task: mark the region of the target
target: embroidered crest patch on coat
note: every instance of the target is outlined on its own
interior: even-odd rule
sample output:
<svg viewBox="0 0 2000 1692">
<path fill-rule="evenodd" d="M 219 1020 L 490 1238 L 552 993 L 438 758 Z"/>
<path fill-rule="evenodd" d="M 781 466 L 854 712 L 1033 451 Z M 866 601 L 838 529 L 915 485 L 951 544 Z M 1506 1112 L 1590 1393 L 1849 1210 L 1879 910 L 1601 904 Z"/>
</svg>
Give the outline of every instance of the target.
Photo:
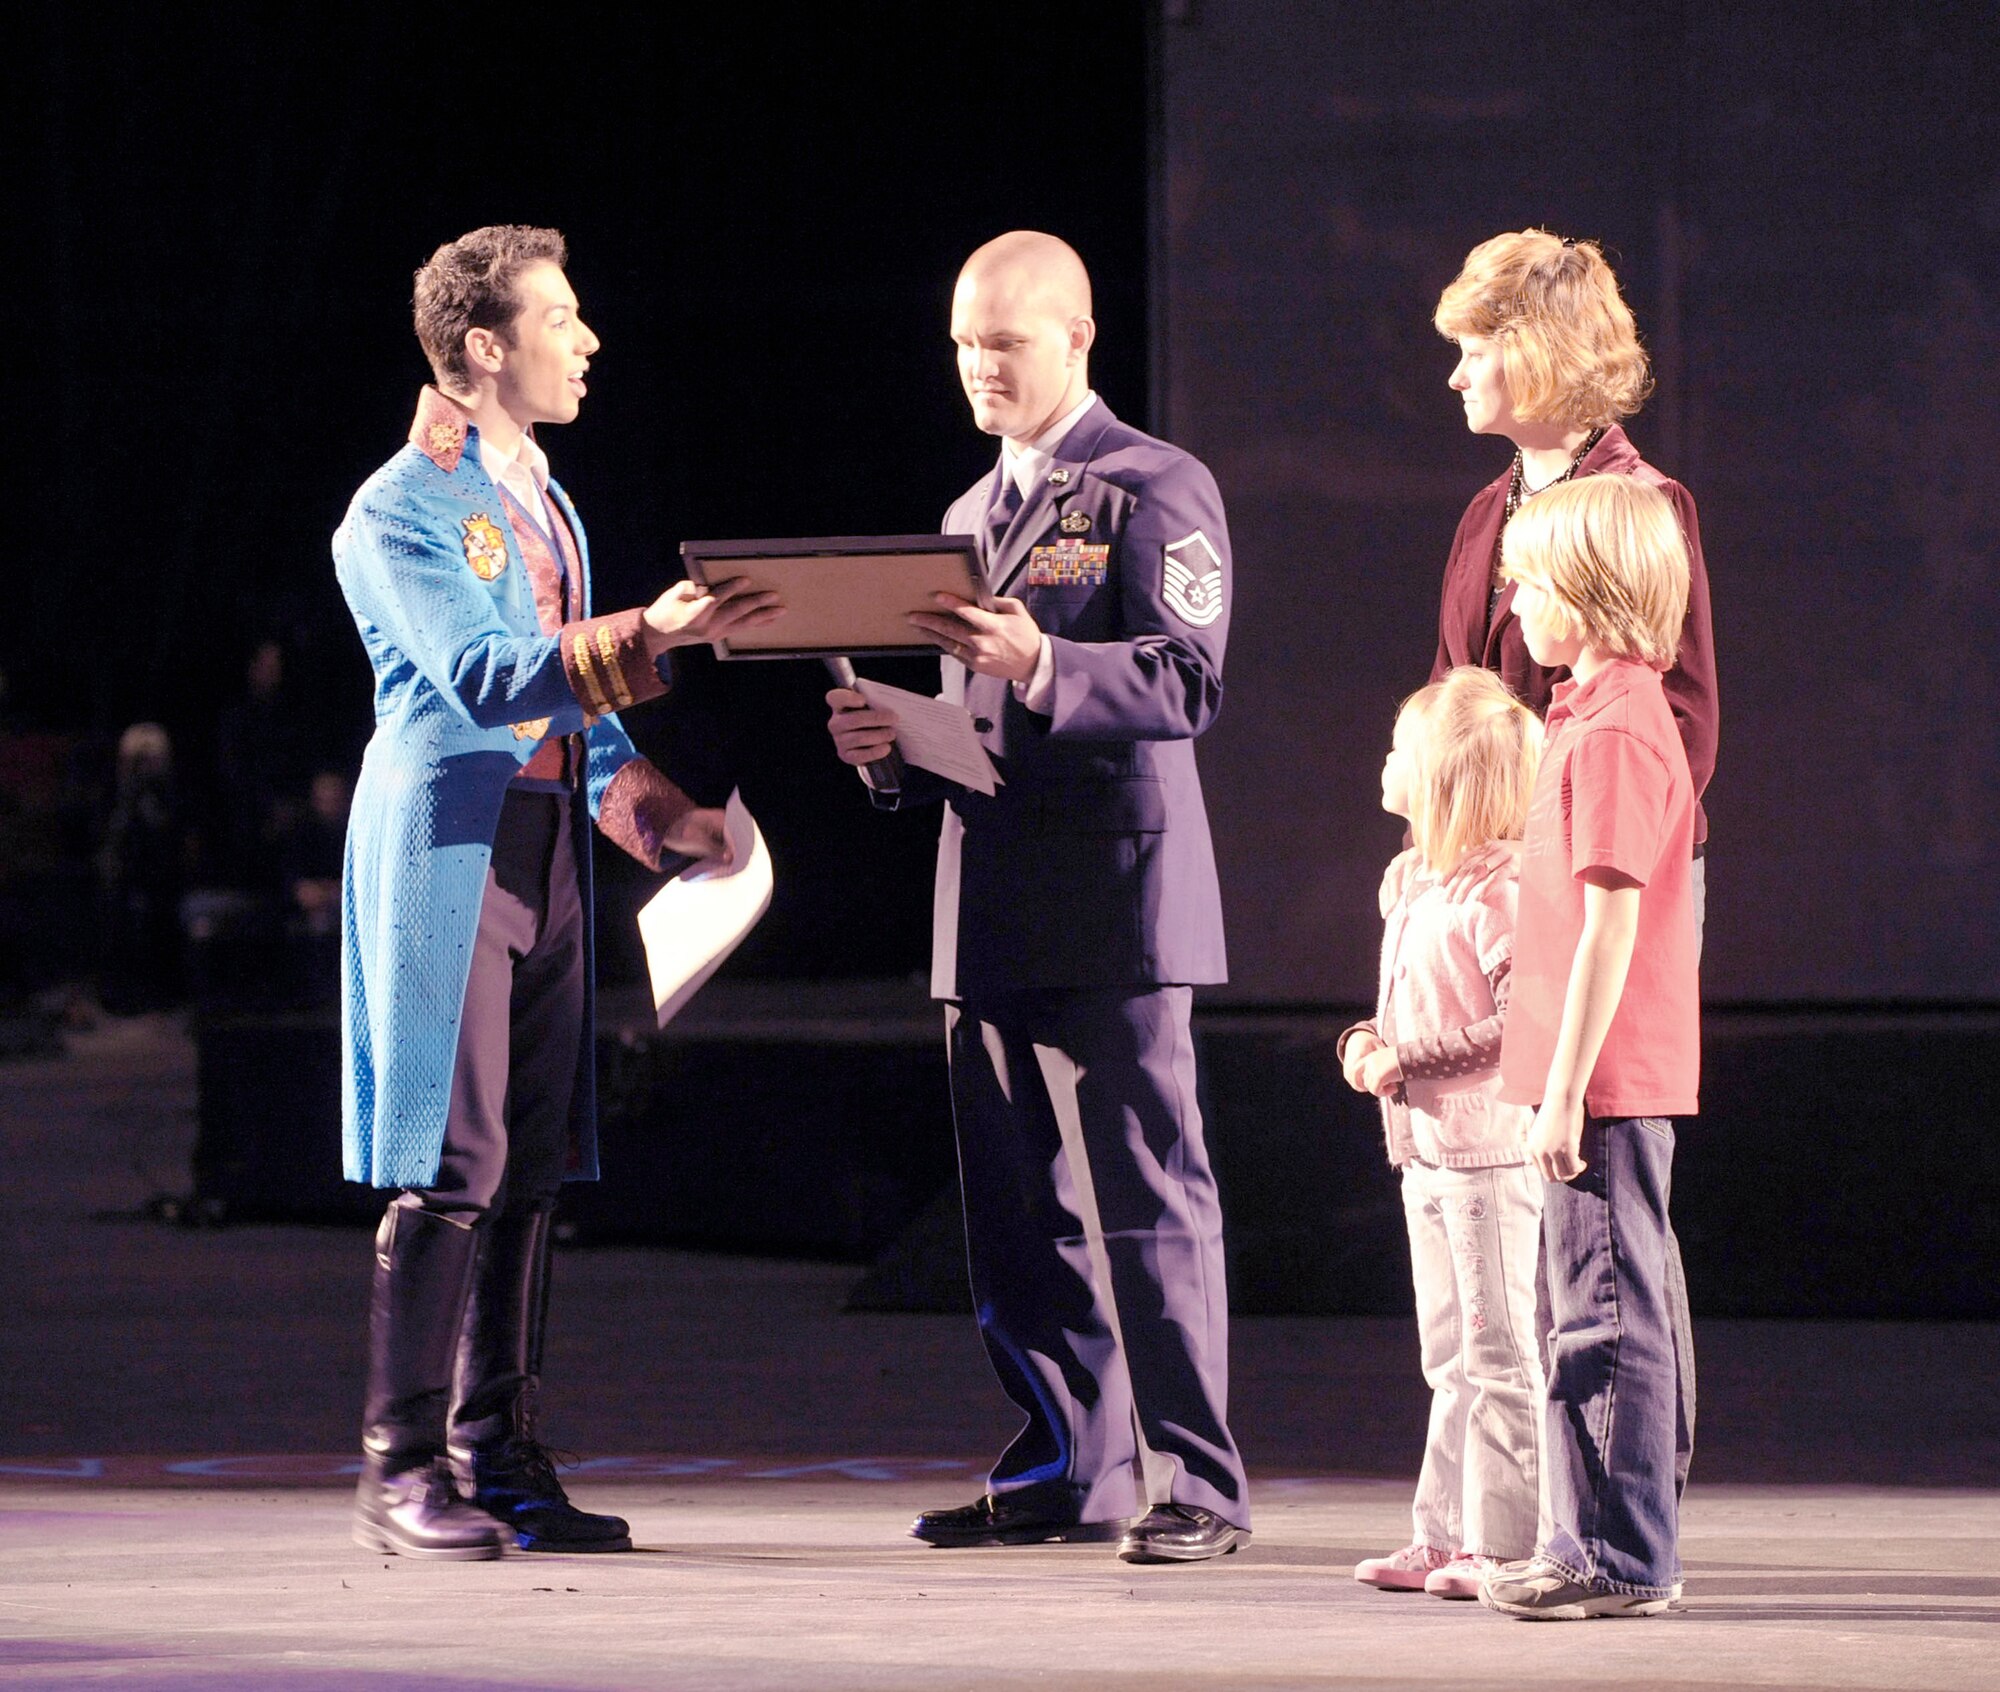
<svg viewBox="0 0 2000 1692">
<path fill-rule="evenodd" d="M 1219 556 L 1203 532 L 1199 530 L 1164 548 L 1163 597 L 1177 616 L 1194 628 L 1210 627 L 1223 611 L 1223 571 Z"/>
<path fill-rule="evenodd" d="M 462 520 L 463 544 L 468 564 L 480 579 L 490 582 L 498 578 L 507 567 L 508 559 L 504 534 L 488 515 L 481 513 Z"/>
</svg>

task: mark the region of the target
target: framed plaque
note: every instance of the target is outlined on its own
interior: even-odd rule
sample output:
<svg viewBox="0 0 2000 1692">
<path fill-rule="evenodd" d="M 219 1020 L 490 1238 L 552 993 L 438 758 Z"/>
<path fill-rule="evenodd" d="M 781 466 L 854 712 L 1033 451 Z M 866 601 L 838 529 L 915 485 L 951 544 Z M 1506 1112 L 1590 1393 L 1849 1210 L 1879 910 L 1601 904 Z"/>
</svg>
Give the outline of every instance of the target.
<svg viewBox="0 0 2000 1692">
<path fill-rule="evenodd" d="M 735 633 L 713 648 L 722 659 L 762 659 L 935 653 L 935 644 L 905 620 L 910 611 L 935 611 L 930 595 L 945 591 L 989 608 L 992 601 L 971 535 L 935 535 L 684 542 L 680 548 L 689 579 L 705 586 L 746 576 L 754 587 L 778 592 L 787 614 L 767 626 Z"/>
</svg>

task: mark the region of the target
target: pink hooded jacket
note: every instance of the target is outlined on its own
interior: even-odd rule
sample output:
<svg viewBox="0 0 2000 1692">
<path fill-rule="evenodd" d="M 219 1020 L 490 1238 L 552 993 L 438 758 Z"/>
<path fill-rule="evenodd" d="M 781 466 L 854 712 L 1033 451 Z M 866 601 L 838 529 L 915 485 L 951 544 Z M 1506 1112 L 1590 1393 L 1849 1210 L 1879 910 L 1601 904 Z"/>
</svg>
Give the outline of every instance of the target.
<svg viewBox="0 0 2000 1692">
<path fill-rule="evenodd" d="M 1382 1105 L 1389 1160 L 1398 1168 L 1415 1158 L 1440 1167 L 1467 1168 L 1520 1163 L 1532 1111 L 1499 1101 L 1499 1055 L 1513 951 L 1518 875 L 1515 856 L 1503 843 L 1493 843 L 1441 881 L 1412 849 L 1392 860 L 1382 883 L 1380 901 L 1385 921 L 1376 1017 L 1341 1036 L 1366 1028 L 1396 1049 L 1403 1080 Z"/>
</svg>

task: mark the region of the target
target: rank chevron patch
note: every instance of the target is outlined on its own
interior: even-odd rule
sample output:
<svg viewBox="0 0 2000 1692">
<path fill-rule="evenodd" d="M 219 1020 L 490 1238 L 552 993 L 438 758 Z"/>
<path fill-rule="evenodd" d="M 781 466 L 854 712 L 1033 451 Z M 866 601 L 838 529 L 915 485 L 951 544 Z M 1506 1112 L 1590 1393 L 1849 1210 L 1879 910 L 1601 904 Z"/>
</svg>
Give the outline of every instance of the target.
<svg viewBox="0 0 2000 1692">
<path fill-rule="evenodd" d="M 1168 606 L 1191 627 L 1204 628 L 1216 622 L 1223 609 L 1223 572 L 1220 558 L 1203 532 L 1198 530 L 1181 540 L 1165 546 L 1163 594 Z"/>
</svg>

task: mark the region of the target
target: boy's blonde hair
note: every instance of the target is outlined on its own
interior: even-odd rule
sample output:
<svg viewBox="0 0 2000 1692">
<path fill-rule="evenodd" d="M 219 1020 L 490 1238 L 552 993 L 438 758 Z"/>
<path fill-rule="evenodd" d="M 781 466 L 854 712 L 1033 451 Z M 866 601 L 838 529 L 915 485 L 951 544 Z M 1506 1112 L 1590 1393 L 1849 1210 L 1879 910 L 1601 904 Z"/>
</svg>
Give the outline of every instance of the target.
<svg viewBox="0 0 2000 1692">
<path fill-rule="evenodd" d="M 1562 240 L 1543 229 L 1498 235 L 1472 249 L 1458 277 L 1442 292 L 1433 320 L 1440 334 L 1454 341 L 1469 335 L 1491 339 L 1496 344 L 1514 414 L 1525 421 L 1586 428 L 1606 427 L 1637 411 L 1653 388 L 1648 359 L 1612 271 L 1594 242 Z"/>
<path fill-rule="evenodd" d="M 1543 724 L 1492 672 L 1470 665 L 1458 667 L 1406 699 L 1398 715 L 1398 728 L 1408 731 L 1411 761 L 1410 820 L 1412 842 L 1432 871 L 1446 876 L 1489 841 L 1522 837 L 1542 747 Z"/>
<path fill-rule="evenodd" d="M 1659 490 L 1622 474 L 1583 477 L 1547 489 L 1524 503 L 1503 531 L 1501 577 L 1545 589 L 1567 620 L 1565 635 L 1578 635 L 1593 650 L 1642 662 L 1664 672 L 1675 662 L 1689 595 L 1689 561 L 1685 540 L 1671 504 Z"/>
</svg>

